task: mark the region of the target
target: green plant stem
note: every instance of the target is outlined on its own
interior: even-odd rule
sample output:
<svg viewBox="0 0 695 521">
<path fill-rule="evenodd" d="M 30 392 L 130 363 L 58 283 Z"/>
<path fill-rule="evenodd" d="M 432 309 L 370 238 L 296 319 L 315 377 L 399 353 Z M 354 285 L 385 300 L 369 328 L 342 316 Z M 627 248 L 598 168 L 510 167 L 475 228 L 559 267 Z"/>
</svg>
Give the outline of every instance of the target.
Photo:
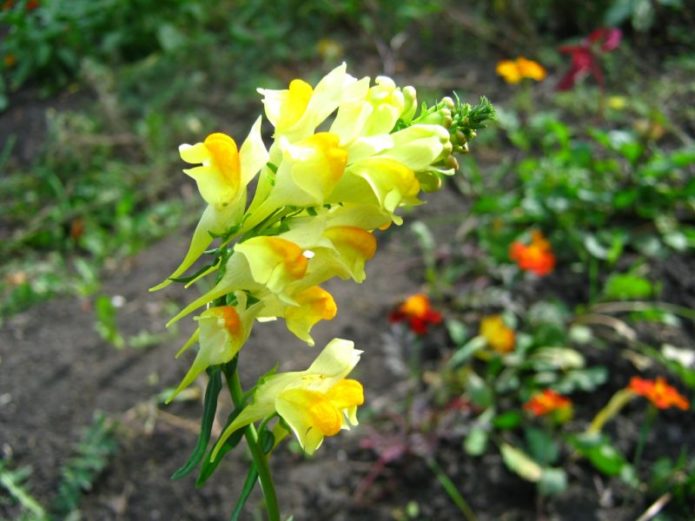
<svg viewBox="0 0 695 521">
<path fill-rule="evenodd" d="M 266 455 L 261 448 L 258 442 L 258 434 L 253 424 L 245 428 L 245 438 L 254 463 L 258 472 L 258 476 L 263 494 L 269 521 L 280 521 L 280 514 L 276 492 Z M 223 368 L 233 402 L 236 407 L 240 406 L 243 401 L 243 392 L 235 363 L 232 371 L 229 364 L 225 364 Z"/>
<path fill-rule="evenodd" d="M 454 503 L 460 510 L 467 521 L 477 521 L 477 517 L 467 502 L 460 493 L 455 485 L 438 464 L 434 458 L 427 458 L 426 461 L 428 465 L 446 492 Z"/>
<path fill-rule="evenodd" d="M 640 433 L 633 460 L 633 466 L 637 472 L 641 462 L 643 451 L 649 434 L 652 428 L 658 411 L 653 405 L 650 405 L 647 411 L 645 420 L 641 426 Z"/>
</svg>

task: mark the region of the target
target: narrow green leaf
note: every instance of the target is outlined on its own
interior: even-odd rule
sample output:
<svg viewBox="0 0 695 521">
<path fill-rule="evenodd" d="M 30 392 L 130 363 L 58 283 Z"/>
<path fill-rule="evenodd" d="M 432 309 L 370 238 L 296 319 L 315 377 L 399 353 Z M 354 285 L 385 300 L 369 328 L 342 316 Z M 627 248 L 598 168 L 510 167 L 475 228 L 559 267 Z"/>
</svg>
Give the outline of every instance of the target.
<svg viewBox="0 0 695 521">
<path fill-rule="evenodd" d="M 245 429 L 239 429 L 230 436 L 219 451 L 214 459 L 211 460 L 212 448 L 204 459 L 196 483 L 196 487 L 201 487 L 214 472 L 224 456 L 227 453 L 236 447 L 239 443 L 244 435 Z M 233 410 L 229 416 L 225 425 L 225 429 L 234 420 L 243 408 Z"/>
<path fill-rule="evenodd" d="M 201 428 L 196 445 L 188 461 L 171 476 L 171 480 L 177 480 L 189 474 L 198 464 L 204 455 L 210 438 L 213 423 L 217 408 L 218 397 L 222 387 L 221 371 L 219 366 L 215 366 L 207 369 L 209 377 L 204 399 L 204 409 L 201 421 Z"/>
<path fill-rule="evenodd" d="M 244 483 L 241 493 L 230 518 L 230 521 L 238 521 L 245 505 L 250 495 L 258 480 L 258 472 L 255 465 L 251 464 Z"/>
</svg>

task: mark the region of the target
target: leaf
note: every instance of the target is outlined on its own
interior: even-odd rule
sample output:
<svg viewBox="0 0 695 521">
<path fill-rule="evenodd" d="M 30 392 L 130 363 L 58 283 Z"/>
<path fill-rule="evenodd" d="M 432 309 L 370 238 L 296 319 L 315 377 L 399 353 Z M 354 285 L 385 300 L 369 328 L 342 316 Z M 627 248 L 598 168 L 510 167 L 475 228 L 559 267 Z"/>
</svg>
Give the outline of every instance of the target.
<svg viewBox="0 0 695 521">
<path fill-rule="evenodd" d="M 567 474 L 562 468 L 544 468 L 539 482 L 538 483 L 538 490 L 541 495 L 556 495 L 564 492 L 567 488 Z"/>
<path fill-rule="evenodd" d="M 528 481 L 537 482 L 541 479 L 543 472 L 542 467 L 524 452 L 504 442 L 500 448 L 505 465 L 511 470 Z"/>
<path fill-rule="evenodd" d="M 485 348 L 486 344 L 486 340 L 481 336 L 476 336 L 458 349 L 449 360 L 448 365 L 451 367 L 458 367 L 466 361 L 477 352 Z"/>
<path fill-rule="evenodd" d="M 557 391 L 563 394 L 570 394 L 577 390 L 589 392 L 595 389 L 606 382 L 608 378 L 608 370 L 602 366 L 588 367 L 590 368 L 575 369 L 567 372 L 554 386 Z"/>
<path fill-rule="evenodd" d="M 538 370 L 549 370 L 556 369 L 560 370 L 579 369 L 583 368 L 585 364 L 584 357 L 577 351 L 573 349 L 564 347 L 543 347 L 535 351 L 529 359 L 534 368 Z"/>
<path fill-rule="evenodd" d="M 218 452 L 215 458 L 211 460 L 211 456 L 213 448 L 212 447 L 204 459 L 196 482 L 196 487 L 201 487 L 214 472 L 224 456 L 227 453 L 237 446 L 243 437 L 245 429 L 239 429 L 230 436 Z M 222 431 L 229 426 L 243 409 L 239 408 L 234 410 L 229 416 Z"/>
<path fill-rule="evenodd" d="M 479 407 L 483 408 L 487 408 L 493 403 L 493 394 L 491 390 L 484 380 L 479 375 L 473 371 L 469 371 L 466 375 L 466 389 L 473 403 Z"/>
<path fill-rule="evenodd" d="M 618 450 L 612 445 L 607 437 L 601 434 L 589 433 L 585 433 L 570 438 L 570 444 L 581 454 L 589 460 L 595 468 L 604 474 L 610 476 L 629 476 L 630 472 L 630 465 Z"/>
<path fill-rule="evenodd" d="M 494 427 L 503 430 L 513 429 L 517 427 L 521 422 L 523 418 L 522 414 L 518 411 L 511 410 L 503 413 L 494 418 L 493 423 Z"/>
<path fill-rule="evenodd" d="M 258 481 L 258 472 L 255 465 L 252 462 L 248 472 L 238 500 L 230 517 L 230 521 L 238 521 L 242 511 L 253 489 Z"/>
<path fill-rule="evenodd" d="M 445 324 L 450 337 L 454 344 L 458 345 L 462 345 L 465 341 L 468 335 L 468 329 L 463 323 L 459 321 L 454 319 L 449 319 L 451 320 L 446 320 Z"/>
<path fill-rule="evenodd" d="M 529 427 L 524 430 L 525 438 L 529 451 L 534 459 L 541 464 L 546 465 L 554 463 L 557 459 L 559 455 L 559 449 L 558 445 L 549 433 L 541 429 Z"/>
<path fill-rule="evenodd" d="M 486 450 L 489 437 L 488 433 L 488 429 L 480 425 L 475 425 L 470 431 L 466 437 L 464 443 L 464 448 L 466 453 L 472 456 L 481 456 Z"/>
<path fill-rule="evenodd" d="M 201 420 L 201 428 L 196 445 L 187 462 L 174 473 L 171 477 L 172 480 L 177 480 L 189 474 L 198 464 L 205 454 L 207 446 L 209 442 L 212 427 L 217 409 L 218 397 L 222 387 L 222 374 L 219 366 L 215 366 L 207 369 L 209 378 L 205 393 L 203 414 Z"/>
<path fill-rule="evenodd" d="M 653 294 L 654 290 L 653 286 L 650 281 L 643 277 L 632 274 L 622 274 L 614 273 L 607 279 L 604 289 L 604 295 L 607 299 L 616 300 L 639 300 L 647 298 Z"/>
<path fill-rule="evenodd" d="M 264 428 L 259 434 L 259 438 L 258 439 L 260 448 L 265 454 L 269 454 L 272 450 L 275 444 L 275 437 L 272 431 L 268 430 Z"/>
</svg>

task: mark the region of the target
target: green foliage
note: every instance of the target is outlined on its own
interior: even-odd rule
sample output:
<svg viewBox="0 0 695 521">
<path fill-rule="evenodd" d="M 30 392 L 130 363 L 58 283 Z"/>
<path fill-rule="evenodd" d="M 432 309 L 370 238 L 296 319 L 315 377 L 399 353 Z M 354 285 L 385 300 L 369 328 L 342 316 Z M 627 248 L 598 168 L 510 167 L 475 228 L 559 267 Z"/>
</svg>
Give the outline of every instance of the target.
<svg viewBox="0 0 695 521">
<path fill-rule="evenodd" d="M 95 481 L 106 467 L 110 458 L 117 450 L 114 432 L 114 425 L 104 414 L 96 413 L 93 422 L 84 432 L 81 439 L 73 449 L 74 454 L 61 469 L 61 480 L 58 486 L 57 494 L 52 504 L 51 512 L 60 519 L 64 519 L 79 508 L 79 502 L 83 494 L 91 489 Z"/>
<path fill-rule="evenodd" d="M 31 469 L 28 466 L 13 470 L 10 469 L 7 461 L 0 459 L 0 486 L 6 490 L 14 500 L 20 504 L 23 510 L 21 519 L 30 519 L 33 521 L 48 521 L 48 516 L 43 506 L 31 495 L 26 486 L 25 482 L 31 473 Z"/>
<path fill-rule="evenodd" d="M 29 80 L 37 80 L 52 88 L 62 86 L 74 79 L 84 58 L 90 57 L 111 63 L 137 60 L 153 52 L 174 49 L 186 36 L 176 28 L 194 26 L 202 21 L 203 11 L 199 6 L 183 0 L 162 3 L 151 0 L 138 0 L 126 2 L 115 0 L 41 0 L 37 8 L 28 8 L 28 0 L 21 0 L 0 11 L 0 25 L 9 26 L 9 32 L 4 36 L 3 47 L 4 54 L 13 56 L 13 65 L 5 68 L 4 75 L 10 90 L 16 90 Z"/>
</svg>

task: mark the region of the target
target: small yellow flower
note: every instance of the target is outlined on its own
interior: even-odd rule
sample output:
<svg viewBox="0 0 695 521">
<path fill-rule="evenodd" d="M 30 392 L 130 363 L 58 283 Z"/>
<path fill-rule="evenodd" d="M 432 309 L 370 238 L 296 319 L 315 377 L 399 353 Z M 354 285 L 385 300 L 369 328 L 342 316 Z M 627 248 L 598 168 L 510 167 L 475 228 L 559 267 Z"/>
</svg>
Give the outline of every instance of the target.
<svg viewBox="0 0 695 521">
<path fill-rule="evenodd" d="M 170 284 L 172 279 L 180 276 L 191 267 L 213 241 L 212 234 L 221 234 L 240 221 L 244 211 L 246 202 L 246 188 L 248 184 L 268 161 L 269 156 L 261 136 L 261 119 L 259 116 L 247 137 L 239 150 L 233 138 L 221 133 L 210 134 L 203 142 L 192 145 L 184 144 L 179 147 L 180 156 L 186 162 L 200 165 L 183 171 L 196 181 L 200 194 L 208 205 L 203 214 L 195 230 L 188 250 L 182 262 L 166 280 L 150 290 L 156 291 Z"/>
<path fill-rule="evenodd" d="M 542 81 L 547 75 L 545 68 L 535 61 L 527 59 L 523 57 L 520 57 L 515 60 L 503 60 L 498 63 L 496 69 L 498 75 L 502 76 L 507 83 L 514 84 L 518 84 L 524 79 L 528 78 L 537 81 Z"/>
<path fill-rule="evenodd" d="M 223 432 L 213 450 L 213 459 L 226 440 L 237 430 L 255 422 L 278 413 L 294 433 L 304 451 L 310 455 L 318 449 L 325 436 L 333 436 L 343 429 L 347 429 L 357 424 L 356 409 L 364 403 L 363 387 L 358 381 L 346 378 L 360 359 L 361 351 L 354 349 L 354 342 L 342 339 L 333 339 L 326 346 L 307 370 L 298 372 L 278 373 L 267 378 L 255 391 L 252 403 L 244 408 L 234 421 Z"/>
<path fill-rule="evenodd" d="M 492 349 L 501 354 L 509 353 L 514 349 L 515 341 L 515 332 L 505 324 L 501 315 L 491 315 L 483 318 L 480 325 L 480 335 L 485 338 L 486 342 Z"/>
<path fill-rule="evenodd" d="M 177 358 L 198 340 L 200 348 L 192 365 L 173 394 L 168 398 L 169 402 L 179 393 L 193 382 L 198 375 L 208 367 L 228 362 L 239 352 L 249 335 L 259 306 L 256 305 L 242 311 L 232 306 L 221 306 L 209 308 L 196 318 L 198 327 L 191 337 L 177 353 Z M 240 292 L 239 296 L 244 306 L 246 300 Z M 238 308 L 243 309 L 243 305 Z"/>
<path fill-rule="evenodd" d="M 297 244 L 277 236 L 258 236 L 236 245 L 233 254 L 226 265 L 225 274 L 215 287 L 188 305 L 166 324 L 170 326 L 196 309 L 220 297 L 238 290 L 245 290 L 261 294 L 268 291 L 289 304 L 296 304 L 286 292 L 290 284 L 303 278 L 306 273 L 309 259 L 304 255 L 304 251 Z"/>
</svg>

